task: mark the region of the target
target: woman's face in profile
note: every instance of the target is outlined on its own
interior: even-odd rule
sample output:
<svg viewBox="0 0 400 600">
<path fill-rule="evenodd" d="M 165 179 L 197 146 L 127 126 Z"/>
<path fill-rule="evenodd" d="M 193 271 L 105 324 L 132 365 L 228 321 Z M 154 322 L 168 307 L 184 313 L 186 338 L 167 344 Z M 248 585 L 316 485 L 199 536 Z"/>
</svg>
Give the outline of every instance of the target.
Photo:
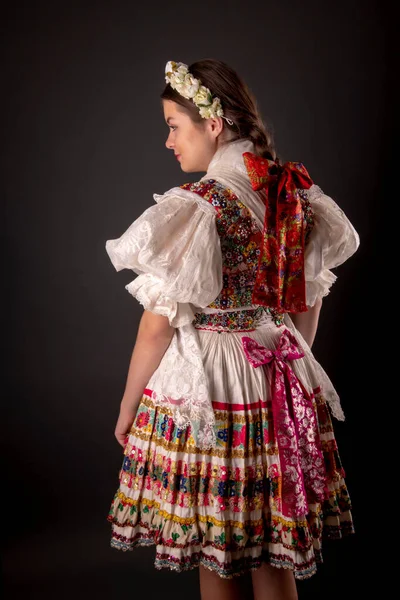
<svg viewBox="0 0 400 600">
<path fill-rule="evenodd" d="M 202 119 L 205 122 L 195 123 L 180 105 L 170 100 L 163 100 L 164 118 L 170 130 L 166 143 L 167 148 L 173 150 L 184 172 L 206 172 L 209 164 L 217 148 L 217 136 L 223 126 L 221 118 L 211 119 Z"/>
</svg>

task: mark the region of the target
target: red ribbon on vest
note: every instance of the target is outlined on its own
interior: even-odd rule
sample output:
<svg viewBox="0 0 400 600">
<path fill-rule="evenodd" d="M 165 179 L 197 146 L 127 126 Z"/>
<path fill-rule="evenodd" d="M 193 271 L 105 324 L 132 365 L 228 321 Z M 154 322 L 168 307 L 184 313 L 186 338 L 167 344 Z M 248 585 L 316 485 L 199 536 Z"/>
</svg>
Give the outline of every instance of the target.
<svg viewBox="0 0 400 600">
<path fill-rule="evenodd" d="M 298 162 L 287 162 L 280 166 L 278 160 L 272 161 L 250 152 L 244 152 L 243 158 L 253 190 L 266 189 L 266 205 L 261 248 L 252 300 L 254 304 L 264 305 L 282 312 L 307 312 L 304 269 L 305 229 L 303 210 L 298 189 L 309 189 L 313 182 L 303 164 Z"/>
</svg>

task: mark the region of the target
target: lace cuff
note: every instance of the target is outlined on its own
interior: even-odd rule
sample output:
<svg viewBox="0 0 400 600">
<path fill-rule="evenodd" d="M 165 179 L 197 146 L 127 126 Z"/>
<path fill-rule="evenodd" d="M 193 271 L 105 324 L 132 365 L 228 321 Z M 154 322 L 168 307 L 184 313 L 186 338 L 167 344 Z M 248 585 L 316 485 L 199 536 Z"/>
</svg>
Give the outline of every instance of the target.
<svg viewBox="0 0 400 600">
<path fill-rule="evenodd" d="M 318 298 L 321 298 L 329 294 L 331 287 L 338 277 L 331 271 L 327 269 L 323 269 L 315 278 L 314 280 L 306 280 L 306 298 L 308 306 L 314 306 Z"/>
<path fill-rule="evenodd" d="M 194 318 L 195 311 L 190 303 L 180 303 L 163 293 L 164 286 L 162 280 L 148 273 L 137 276 L 137 278 L 124 287 L 132 294 L 146 310 L 162 316 L 168 317 L 170 325 L 177 328 L 191 323 Z"/>
</svg>

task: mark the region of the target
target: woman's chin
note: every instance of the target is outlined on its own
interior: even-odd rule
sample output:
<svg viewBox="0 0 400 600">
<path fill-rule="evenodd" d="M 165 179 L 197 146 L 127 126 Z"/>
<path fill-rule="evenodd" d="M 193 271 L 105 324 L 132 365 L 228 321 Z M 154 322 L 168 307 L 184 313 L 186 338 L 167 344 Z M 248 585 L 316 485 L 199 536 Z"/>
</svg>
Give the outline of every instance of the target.
<svg viewBox="0 0 400 600">
<path fill-rule="evenodd" d="M 181 169 L 182 171 L 186 173 L 195 173 L 199 171 L 199 169 L 191 167 L 189 164 L 189 166 L 185 166 L 182 162 L 180 163 Z"/>
</svg>

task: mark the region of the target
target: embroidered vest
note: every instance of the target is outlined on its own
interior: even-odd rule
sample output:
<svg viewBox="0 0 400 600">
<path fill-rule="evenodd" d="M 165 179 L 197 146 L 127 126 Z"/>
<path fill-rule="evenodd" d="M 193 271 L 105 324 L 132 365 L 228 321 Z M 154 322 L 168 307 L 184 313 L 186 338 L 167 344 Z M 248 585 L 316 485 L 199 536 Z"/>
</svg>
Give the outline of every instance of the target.
<svg viewBox="0 0 400 600">
<path fill-rule="evenodd" d="M 223 268 L 223 287 L 217 298 L 208 307 L 221 310 L 238 308 L 251 305 L 253 288 L 255 283 L 262 240 L 262 232 L 259 228 L 249 209 L 241 202 L 231 189 L 213 179 L 209 179 L 193 183 L 187 183 L 179 186 L 183 189 L 196 193 L 213 205 L 217 213 L 216 223 L 221 245 Z M 298 190 L 301 196 L 306 226 L 305 238 L 307 242 L 313 223 L 311 207 L 303 190 Z"/>
</svg>

